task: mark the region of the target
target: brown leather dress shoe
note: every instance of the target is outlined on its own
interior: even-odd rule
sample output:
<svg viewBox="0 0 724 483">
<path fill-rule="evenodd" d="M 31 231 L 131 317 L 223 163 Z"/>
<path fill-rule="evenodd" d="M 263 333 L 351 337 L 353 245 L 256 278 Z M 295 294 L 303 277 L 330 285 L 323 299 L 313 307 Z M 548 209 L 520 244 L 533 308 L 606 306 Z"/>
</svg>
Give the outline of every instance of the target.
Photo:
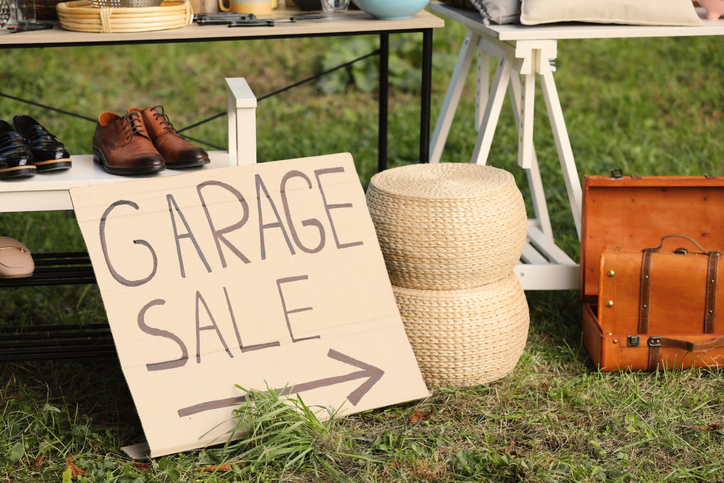
<svg viewBox="0 0 724 483">
<path fill-rule="evenodd" d="M 163 156 L 167 168 L 172 169 L 187 168 L 201 166 L 210 162 L 207 152 L 202 148 L 191 143 L 181 136 L 173 127 L 164 111 L 162 105 L 142 110 L 133 107 L 127 112 L 141 112 L 150 137 L 159 153 Z"/>
<path fill-rule="evenodd" d="M 112 112 L 105 112 L 100 114 L 93 137 L 93 154 L 94 162 L 103 165 L 106 171 L 113 174 L 128 175 L 151 173 L 161 171 L 165 169 L 164 159 L 155 148 L 147 131 L 140 112 L 129 113 L 122 117 Z"/>
</svg>

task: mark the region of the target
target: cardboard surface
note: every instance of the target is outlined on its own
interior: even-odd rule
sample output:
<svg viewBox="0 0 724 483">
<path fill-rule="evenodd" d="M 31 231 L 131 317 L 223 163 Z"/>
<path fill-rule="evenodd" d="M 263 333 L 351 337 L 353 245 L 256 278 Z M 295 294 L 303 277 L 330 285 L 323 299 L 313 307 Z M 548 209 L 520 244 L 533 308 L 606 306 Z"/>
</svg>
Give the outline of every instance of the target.
<svg viewBox="0 0 724 483">
<path fill-rule="evenodd" d="M 72 202 L 92 261 L 125 377 L 128 383 L 153 457 L 225 442 L 233 425 L 233 408 L 244 400 L 244 393 L 236 385 L 249 389 L 290 388 L 309 405 L 340 408 L 347 414 L 421 398 L 429 395 L 404 330 L 351 155 L 343 154 L 200 171 L 174 176 L 71 189 Z"/>
</svg>

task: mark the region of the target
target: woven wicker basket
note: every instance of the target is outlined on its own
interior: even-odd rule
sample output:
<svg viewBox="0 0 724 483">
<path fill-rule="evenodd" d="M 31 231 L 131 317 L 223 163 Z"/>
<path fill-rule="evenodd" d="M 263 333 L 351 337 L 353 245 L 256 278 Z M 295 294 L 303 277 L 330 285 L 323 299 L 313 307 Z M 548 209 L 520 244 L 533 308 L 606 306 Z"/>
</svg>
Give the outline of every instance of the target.
<svg viewBox="0 0 724 483">
<path fill-rule="evenodd" d="M 418 164 L 395 168 L 378 173 L 371 179 L 367 193 L 367 202 L 392 284 L 400 287 L 429 290 L 453 290 L 478 287 L 505 277 L 514 267 L 520 257 L 527 233 L 527 218 L 523 199 L 512 175 L 506 171 L 492 167 L 473 164 L 445 163 L 441 164 Z"/>
<path fill-rule="evenodd" d="M 487 383 L 501 378 L 513 371 L 523 352 L 527 339 L 529 323 L 529 310 L 523 289 L 515 274 L 512 272 L 501 280 L 475 289 L 443 291 L 417 290 L 392 286 L 407 334 L 425 380 L 430 385 L 468 386 Z"/>
<path fill-rule="evenodd" d="M 95 8 L 143 8 L 160 6 L 163 0 L 89 0 L 91 6 Z"/>
<path fill-rule="evenodd" d="M 57 4 L 57 12 L 61 27 L 68 30 L 98 33 L 122 33 L 161 30 L 180 28 L 191 24 L 193 20 L 193 10 L 188 0 L 184 1 L 166 0 L 158 7 L 123 8 L 93 8 L 89 1 L 82 0 Z"/>
</svg>

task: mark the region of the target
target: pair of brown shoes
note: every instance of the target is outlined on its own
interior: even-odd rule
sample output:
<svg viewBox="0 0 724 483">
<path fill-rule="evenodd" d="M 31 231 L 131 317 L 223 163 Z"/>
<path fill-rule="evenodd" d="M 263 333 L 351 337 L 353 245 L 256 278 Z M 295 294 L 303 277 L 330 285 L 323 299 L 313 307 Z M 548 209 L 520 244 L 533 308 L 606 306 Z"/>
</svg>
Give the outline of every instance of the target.
<svg viewBox="0 0 724 483">
<path fill-rule="evenodd" d="M 209 157 L 205 150 L 189 142 L 176 132 L 160 105 L 142 110 L 133 107 L 123 116 L 110 112 L 105 112 L 99 115 L 93 139 L 93 157 L 95 162 L 102 165 L 108 173 L 123 175 L 132 175 L 158 172 L 166 168 L 175 169 L 196 167 L 209 163 Z"/>
</svg>

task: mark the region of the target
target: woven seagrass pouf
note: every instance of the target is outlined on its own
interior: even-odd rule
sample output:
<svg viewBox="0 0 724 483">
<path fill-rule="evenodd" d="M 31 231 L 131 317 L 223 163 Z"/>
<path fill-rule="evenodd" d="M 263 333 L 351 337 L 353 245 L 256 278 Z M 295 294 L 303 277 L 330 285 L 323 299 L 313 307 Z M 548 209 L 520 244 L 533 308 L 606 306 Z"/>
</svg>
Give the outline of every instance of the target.
<svg viewBox="0 0 724 483">
<path fill-rule="evenodd" d="M 529 323 L 529 311 L 523 288 L 512 270 L 509 275 L 496 282 L 473 289 L 438 291 L 410 289 L 393 286 L 393 290 L 410 343 L 425 381 L 432 385 L 460 387 L 487 383 L 501 378 L 513 371 L 523 352 L 527 339 Z"/>
<path fill-rule="evenodd" d="M 408 165 L 383 171 L 372 177 L 367 192 L 367 202 L 392 284 L 400 287 L 431 290 L 453 290 L 477 287 L 506 277 L 520 258 L 527 232 L 527 218 L 523 199 L 512 175 L 508 172 L 494 167 L 459 163 L 437 163 Z"/>
</svg>

